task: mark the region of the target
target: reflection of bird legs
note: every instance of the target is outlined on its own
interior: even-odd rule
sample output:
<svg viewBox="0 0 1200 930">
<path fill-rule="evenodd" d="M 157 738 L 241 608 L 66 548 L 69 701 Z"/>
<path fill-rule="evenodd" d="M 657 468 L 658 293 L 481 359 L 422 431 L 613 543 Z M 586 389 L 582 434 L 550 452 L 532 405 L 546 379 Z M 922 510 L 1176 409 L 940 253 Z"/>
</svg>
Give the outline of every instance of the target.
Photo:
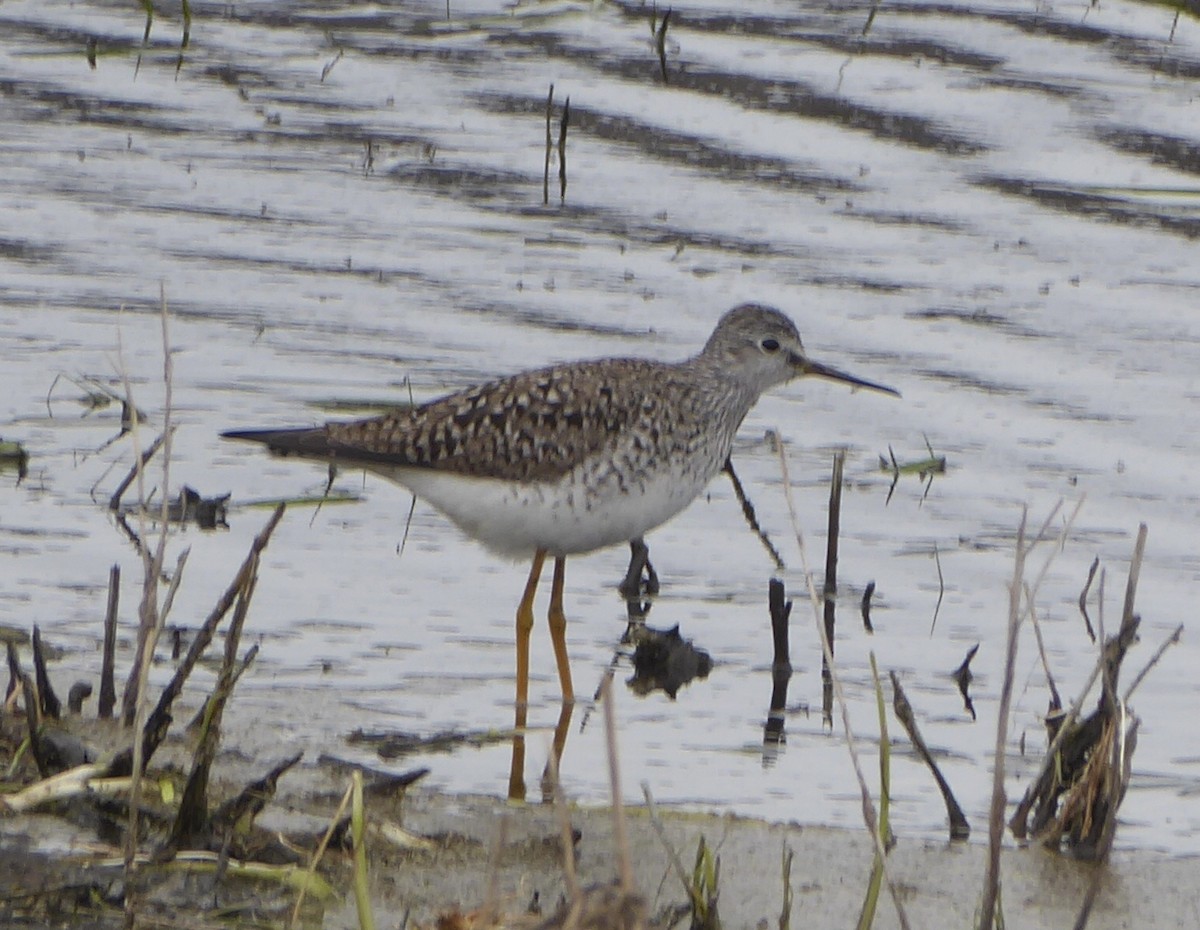
<svg viewBox="0 0 1200 930">
<path fill-rule="evenodd" d="M 631 559 L 625 576 L 618 588 L 621 595 L 628 601 L 639 600 L 643 592 L 643 573 L 645 574 L 644 593 L 648 596 L 653 596 L 659 593 L 659 582 L 658 577 L 649 559 L 649 550 L 642 537 L 638 537 L 630 541 Z"/>
<path fill-rule="evenodd" d="M 538 549 L 534 555 L 524 592 L 516 614 L 516 691 L 513 747 L 509 785 L 509 799 L 522 801 L 525 796 L 524 772 L 525 750 L 525 735 L 528 719 L 529 656 L 531 632 L 534 623 L 533 605 L 541 572 L 547 554 L 545 549 Z M 574 694 L 565 637 L 566 619 L 563 607 L 563 590 L 565 578 L 565 556 L 555 558 L 548 620 L 562 694 L 562 707 L 553 742 L 553 750 L 556 762 L 560 761 L 565 745 L 567 729 L 574 703 Z"/>
</svg>

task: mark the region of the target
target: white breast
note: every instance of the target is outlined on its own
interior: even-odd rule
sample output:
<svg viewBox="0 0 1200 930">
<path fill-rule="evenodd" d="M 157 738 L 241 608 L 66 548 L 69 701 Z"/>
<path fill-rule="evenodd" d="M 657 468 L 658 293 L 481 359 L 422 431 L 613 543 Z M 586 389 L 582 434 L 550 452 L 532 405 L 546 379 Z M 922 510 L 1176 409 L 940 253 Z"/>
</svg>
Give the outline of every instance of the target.
<svg viewBox="0 0 1200 930">
<path fill-rule="evenodd" d="M 527 557 L 541 547 L 554 557 L 584 553 L 636 539 L 681 512 L 706 487 L 711 475 L 686 474 L 675 468 L 659 469 L 640 482 L 621 481 L 616 472 L 575 471 L 556 482 L 523 483 L 450 474 L 432 469 L 379 467 L 378 473 L 404 486 L 445 515 L 465 532 L 494 552 L 514 558 Z"/>
</svg>

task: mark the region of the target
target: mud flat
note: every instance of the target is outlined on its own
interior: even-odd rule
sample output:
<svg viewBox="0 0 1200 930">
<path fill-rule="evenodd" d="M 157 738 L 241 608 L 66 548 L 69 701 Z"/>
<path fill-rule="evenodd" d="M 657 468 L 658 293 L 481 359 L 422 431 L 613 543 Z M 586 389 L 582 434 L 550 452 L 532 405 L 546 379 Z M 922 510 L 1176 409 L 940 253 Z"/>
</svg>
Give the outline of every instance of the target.
<svg viewBox="0 0 1200 930">
<path fill-rule="evenodd" d="M 439 916 L 470 915 L 485 903 L 492 883 L 500 914 L 514 922 L 524 919 L 535 899 L 545 916 L 552 913 L 564 892 L 558 825 L 549 804 L 509 805 L 492 798 L 411 791 L 402 803 L 404 828 L 429 841 L 427 849 L 400 849 L 380 839 L 371 843 L 371 900 L 379 927 L 399 927 L 407 912 L 410 925 L 429 925 Z M 784 904 L 783 851 L 792 850 L 790 926 L 854 926 L 871 867 L 872 847 L 862 831 L 766 822 L 717 814 L 658 810 L 667 837 L 690 874 L 701 835 L 720 857 L 719 912 L 724 928 L 779 927 Z M 1171 928 L 1200 926 L 1200 861 L 1119 849 L 1105 869 L 1101 892 L 1089 928 Z M 31 892 L 104 885 L 85 850 L 96 843 L 55 817 L 36 815 L 7 819 L 0 857 L 0 913 L 4 926 L 33 926 L 22 901 Z M 982 843 L 948 844 L 901 839 L 889 855 L 889 867 L 913 927 L 971 927 L 974 921 L 986 852 Z M 1004 851 L 1002 907 L 1009 927 L 1071 928 L 1095 867 L 1035 848 Z M 645 808 L 628 808 L 629 845 L 635 879 L 655 926 L 667 926 L 674 914 L 687 926 L 686 896 Z M 172 888 L 170 902 L 147 900 L 147 927 L 171 913 L 197 927 L 217 919 L 214 906 L 250 911 L 256 894 L 230 878 L 214 891 L 212 877 L 200 875 Z M 606 808 L 572 808 L 580 883 L 612 882 L 616 875 L 611 816 Z M 271 804 L 261 823 L 289 831 L 328 817 L 337 800 L 313 787 Z M 302 926 L 344 929 L 359 926 L 349 891 L 308 914 Z M 118 927 L 122 918 L 118 907 L 63 911 L 61 894 L 55 927 Z M 280 925 L 285 925 L 289 897 L 263 891 L 260 910 L 275 911 Z M 331 856 L 331 882 L 339 889 L 349 889 L 348 855 Z M 396 802 L 368 803 L 368 816 L 377 821 L 400 818 Z M 885 892 L 875 923 L 880 929 L 900 926 Z M 111 889 L 120 887 L 120 867 L 109 867 Z"/>
</svg>

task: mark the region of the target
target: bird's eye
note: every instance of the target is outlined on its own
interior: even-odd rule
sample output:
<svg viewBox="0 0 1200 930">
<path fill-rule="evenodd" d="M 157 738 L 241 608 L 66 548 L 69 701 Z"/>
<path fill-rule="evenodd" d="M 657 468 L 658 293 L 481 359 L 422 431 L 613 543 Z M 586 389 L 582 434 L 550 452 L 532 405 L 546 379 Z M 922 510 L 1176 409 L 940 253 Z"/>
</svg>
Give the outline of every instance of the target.
<svg viewBox="0 0 1200 930">
<path fill-rule="evenodd" d="M 761 344 L 761 348 L 768 353 L 774 353 L 780 349 L 780 344 L 775 338 L 767 338 L 762 340 Z"/>
</svg>

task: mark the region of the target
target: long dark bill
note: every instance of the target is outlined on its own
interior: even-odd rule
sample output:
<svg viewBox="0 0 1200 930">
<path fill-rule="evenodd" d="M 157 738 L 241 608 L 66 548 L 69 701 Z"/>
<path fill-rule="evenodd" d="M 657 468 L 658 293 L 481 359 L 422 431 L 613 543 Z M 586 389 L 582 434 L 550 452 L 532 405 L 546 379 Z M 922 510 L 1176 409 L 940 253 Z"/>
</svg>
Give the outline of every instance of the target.
<svg viewBox="0 0 1200 930">
<path fill-rule="evenodd" d="M 817 377 L 847 384 L 855 388 L 867 389 L 900 397 L 900 392 L 888 386 L 862 379 L 827 365 L 805 358 L 798 365 L 801 376 Z"/>
</svg>

